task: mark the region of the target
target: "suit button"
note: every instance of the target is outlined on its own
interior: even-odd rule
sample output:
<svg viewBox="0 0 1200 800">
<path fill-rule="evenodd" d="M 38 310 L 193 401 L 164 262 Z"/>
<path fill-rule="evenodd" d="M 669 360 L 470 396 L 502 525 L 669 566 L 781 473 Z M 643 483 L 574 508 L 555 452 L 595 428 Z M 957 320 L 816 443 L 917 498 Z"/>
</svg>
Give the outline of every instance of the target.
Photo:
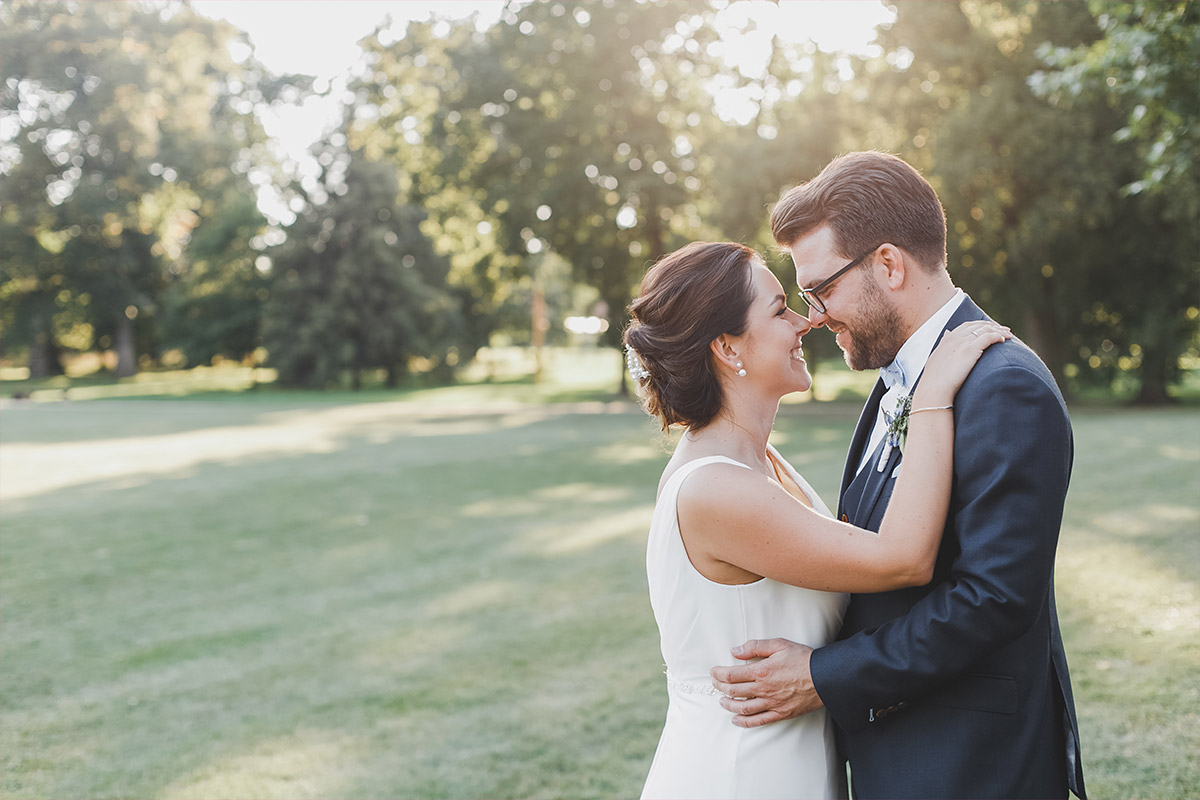
<svg viewBox="0 0 1200 800">
<path fill-rule="evenodd" d="M 842 522 L 849 522 L 849 520 L 848 516 L 844 513 L 843 513 L 840 518 Z"/>
</svg>

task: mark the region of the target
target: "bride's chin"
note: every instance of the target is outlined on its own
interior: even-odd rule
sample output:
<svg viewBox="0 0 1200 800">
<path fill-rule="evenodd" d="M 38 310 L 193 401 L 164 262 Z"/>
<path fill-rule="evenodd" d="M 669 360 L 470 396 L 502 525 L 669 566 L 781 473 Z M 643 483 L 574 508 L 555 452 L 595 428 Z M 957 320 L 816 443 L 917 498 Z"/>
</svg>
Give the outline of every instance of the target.
<svg viewBox="0 0 1200 800">
<path fill-rule="evenodd" d="M 785 394 L 801 393 L 806 392 L 811 388 L 812 384 L 811 376 L 806 373 L 802 376 L 798 376 L 793 379 L 787 387 Z"/>
</svg>

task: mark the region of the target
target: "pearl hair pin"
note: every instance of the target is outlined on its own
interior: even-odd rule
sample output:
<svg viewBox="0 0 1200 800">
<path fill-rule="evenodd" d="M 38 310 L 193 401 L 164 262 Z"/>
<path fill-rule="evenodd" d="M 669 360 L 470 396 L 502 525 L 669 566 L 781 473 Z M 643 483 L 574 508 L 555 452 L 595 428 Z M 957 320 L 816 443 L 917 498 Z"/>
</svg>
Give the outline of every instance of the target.
<svg viewBox="0 0 1200 800">
<path fill-rule="evenodd" d="M 632 347 L 626 347 L 626 360 L 627 368 L 631 376 L 637 381 L 641 381 L 649 377 L 649 372 L 644 366 L 639 357 Z"/>
</svg>

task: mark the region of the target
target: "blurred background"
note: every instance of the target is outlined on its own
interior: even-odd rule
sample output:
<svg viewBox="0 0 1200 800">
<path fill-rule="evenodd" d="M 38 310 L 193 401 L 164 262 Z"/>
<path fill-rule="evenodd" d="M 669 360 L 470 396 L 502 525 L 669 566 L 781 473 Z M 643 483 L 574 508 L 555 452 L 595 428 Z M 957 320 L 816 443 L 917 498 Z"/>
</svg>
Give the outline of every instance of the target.
<svg viewBox="0 0 1200 800">
<path fill-rule="evenodd" d="M 22 2 L 0 0 L 0 790 L 6 797 L 303 798 L 595 798 L 636 796 L 649 766 L 667 705 L 657 637 L 646 594 L 643 551 L 658 477 L 672 447 L 632 399 L 618 343 L 637 284 L 654 259 L 692 240 L 738 240 L 759 249 L 790 291 L 795 277 L 766 228 L 770 205 L 841 152 L 880 148 L 909 160 L 930 179 L 947 208 L 951 278 L 1039 352 L 1069 396 L 1077 453 L 1059 547 L 1056 592 L 1078 708 L 1090 798 L 1195 798 L 1200 781 L 1200 414 L 1199 3 L 1164 0 L 747 2 L 712 0 Z M 825 330 L 805 339 L 814 390 L 785 400 L 772 440 L 830 502 L 858 411 L 875 377 L 850 372 Z"/>
<path fill-rule="evenodd" d="M 795 283 L 766 230 L 767 210 L 785 188 L 812 177 L 834 155 L 859 148 L 893 151 L 923 170 L 941 194 L 949 217 L 949 265 L 955 281 L 1032 345 L 1067 389 L 1163 403 L 1197 365 L 1197 61 L 1197 4 L 1154 1 L 1121 3 L 509 2 L 281 4 L 276 2 L 4 2 L 2 8 L 3 118 L 0 129 L 0 284 L 4 377 L 36 379 L 232 363 L 272 369 L 260 379 L 304 387 L 388 385 L 419 374 L 447 382 L 488 347 L 618 343 L 632 293 L 649 262 L 690 240 L 732 239 L 759 248 L 789 287 Z M 838 359 L 829 337 L 815 334 L 812 360 Z"/>
</svg>

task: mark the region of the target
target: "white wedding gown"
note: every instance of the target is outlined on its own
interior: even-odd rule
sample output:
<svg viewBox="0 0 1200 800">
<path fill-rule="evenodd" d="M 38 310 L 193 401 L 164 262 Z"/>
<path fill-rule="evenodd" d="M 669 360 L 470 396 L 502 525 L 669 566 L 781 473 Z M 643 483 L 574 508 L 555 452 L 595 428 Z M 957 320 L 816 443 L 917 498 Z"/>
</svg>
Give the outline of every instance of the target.
<svg viewBox="0 0 1200 800">
<path fill-rule="evenodd" d="M 799 588 L 766 579 L 743 585 L 718 584 L 705 578 L 690 564 L 677 522 L 676 503 L 681 484 L 696 470 L 713 463 L 744 464 L 719 456 L 695 459 L 679 467 L 663 487 L 655 508 L 648 541 L 647 566 L 651 602 L 660 633 L 662 653 L 666 666 L 669 705 L 666 721 L 642 795 L 643 800 L 687 800 L 741 798 L 836 798 L 845 796 L 845 776 L 836 756 L 831 722 L 823 709 L 796 719 L 748 729 L 733 726 L 731 713 L 721 708 L 708 671 L 714 666 L 740 663 L 730 655 L 731 648 L 747 640 L 781 637 L 819 648 L 836 637 L 848 596 Z M 819 512 L 829 516 L 829 511 L 801 476 L 776 453 L 776 457 Z"/>
</svg>

